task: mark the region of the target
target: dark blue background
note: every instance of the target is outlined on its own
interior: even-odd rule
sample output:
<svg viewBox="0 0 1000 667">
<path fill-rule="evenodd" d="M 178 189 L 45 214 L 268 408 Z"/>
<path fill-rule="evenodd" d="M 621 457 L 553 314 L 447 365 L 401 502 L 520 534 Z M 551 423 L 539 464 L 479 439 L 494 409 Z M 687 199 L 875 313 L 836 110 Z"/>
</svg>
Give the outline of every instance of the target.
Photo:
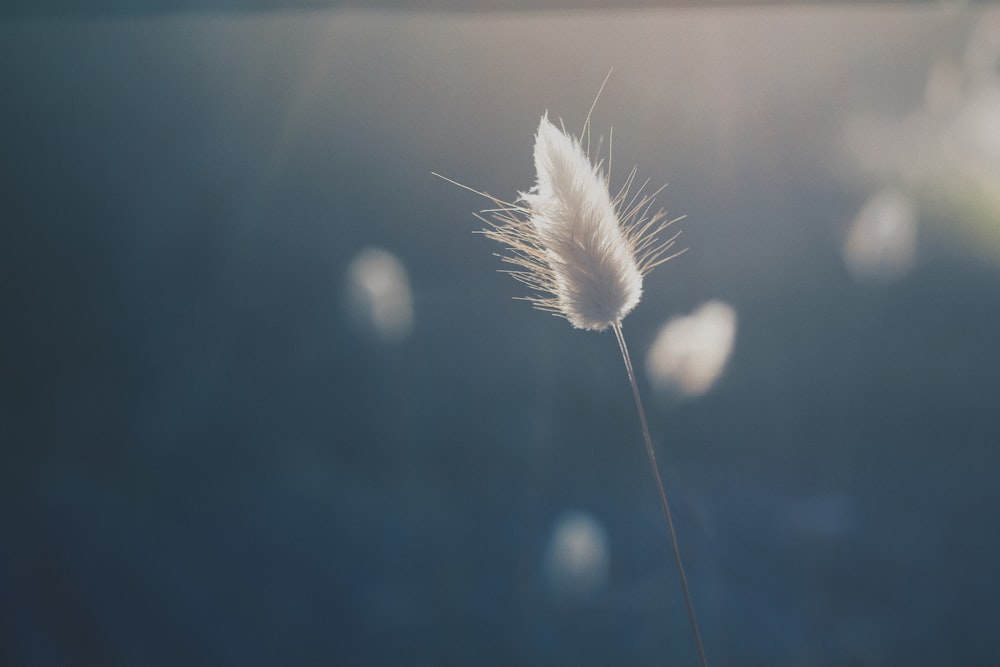
<svg viewBox="0 0 1000 667">
<path fill-rule="evenodd" d="M 484 202 L 429 176 L 432 169 L 506 198 L 531 185 L 531 134 L 545 109 L 578 129 L 608 67 L 616 68 L 594 115 L 595 130 L 614 125 L 616 174 L 634 162 L 654 182 L 671 182 L 659 200 L 683 221 L 686 254 L 651 274 L 643 302 L 624 324 L 635 357 L 641 360 L 663 321 L 716 297 L 732 304 L 740 317 L 733 357 L 720 383 L 701 400 L 661 401 L 640 376 L 710 660 L 717 665 L 986 665 L 1000 663 L 997 513 L 1000 253 L 965 238 L 955 209 L 921 210 L 917 263 L 901 280 L 871 284 L 852 279 L 840 256 L 843 230 L 879 182 L 864 175 L 845 147 L 844 130 L 855 110 L 902 117 L 921 102 L 927 73 L 939 58 L 960 58 L 977 16 L 955 10 L 756 10 L 473 16 L 319 13 L 107 19 L 6 20 L 0 26 L 0 288 L 3 298 L 0 437 L 0 663 L 15 665 L 694 665 L 694 653 L 625 374 L 612 335 L 580 332 L 511 298 L 522 290 L 504 275 L 470 213 Z M 347 265 L 367 245 L 392 251 L 408 268 L 416 318 L 411 337 L 393 346 L 352 327 L 342 303 Z M 583 600 L 562 600 L 547 585 L 542 561 L 554 520 L 571 508 L 589 512 L 608 532 L 610 568 L 602 590 Z"/>
</svg>

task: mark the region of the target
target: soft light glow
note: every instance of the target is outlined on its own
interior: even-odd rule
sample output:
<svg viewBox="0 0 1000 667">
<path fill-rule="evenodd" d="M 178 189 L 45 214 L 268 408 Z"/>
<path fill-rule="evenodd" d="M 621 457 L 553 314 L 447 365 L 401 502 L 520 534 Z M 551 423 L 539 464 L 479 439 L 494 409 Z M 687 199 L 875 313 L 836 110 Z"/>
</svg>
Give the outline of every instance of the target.
<svg viewBox="0 0 1000 667">
<path fill-rule="evenodd" d="M 945 239 L 963 244 L 972 254 L 998 261 L 1000 253 L 1000 140 L 1000 12 L 985 12 L 971 37 L 961 63 L 941 59 L 929 71 L 924 102 L 900 118 L 856 113 L 847 126 L 847 143 L 869 178 L 880 186 L 888 182 L 907 192 L 915 201 L 903 203 L 902 195 L 878 195 L 861 213 L 845 249 L 845 259 L 854 276 L 864 279 L 893 279 L 910 268 L 916 228 L 914 210 L 926 211 L 927 224 L 948 224 Z"/>
<path fill-rule="evenodd" d="M 358 328 L 374 334 L 385 342 L 399 342 L 410 334 L 413 324 L 413 311 L 412 298 L 407 271 L 399 259 L 387 251 L 376 248 L 366 248 L 360 252 L 350 264 L 348 270 L 348 307 L 352 318 Z"/>
<path fill-rule="evenodd" d="M 706 394 L 715 383 L 723 371 L 730 355 L 735 340 L 737 317 L 733 307 L 720 301 L 711 301 L 704 304 L 689 315 L 671 319 L 660 330 L 647 356 L 646 363 L 647 374 L 653 385 L 659 389 L 671 390 L 683 396 L 696 397 Z"/>
<path fill-rule="evenodd" d="M 546 574 L 550 584 L 557 593 L 573 597 L 578 597 L 589 594 L 603 586 L 606 580 L 609 562 L 608 541 L 606 531 L 598 521 L 588 514 L 577 511 L 571 511 L 560 517 L 555 523 L 546 551 Z"/>
<path fill-rule="evenodd" d="M 854 220 L 846 237 L 843 250 L 844 260 L 850 272 L 859 280 L 889 280 L 897 278 L 909 271 L 914 262 L 917 238 L 916 213 L 909 199 L 898 191 L 891 189 L 879 193 L 868 200 Z"/>
</svg>

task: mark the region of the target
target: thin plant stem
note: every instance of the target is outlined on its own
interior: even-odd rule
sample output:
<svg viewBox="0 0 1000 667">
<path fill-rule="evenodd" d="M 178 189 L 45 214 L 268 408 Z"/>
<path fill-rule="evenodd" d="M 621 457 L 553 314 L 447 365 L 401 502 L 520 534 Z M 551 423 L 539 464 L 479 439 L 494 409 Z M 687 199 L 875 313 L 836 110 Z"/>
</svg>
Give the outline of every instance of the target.
<svg viewBox="0 0 1000 667">
<path fill-rule="evenodd" d="M 682 561 L 671 513 L 664 489 L 663 483 L 659 472 L 643 406 L 630 357 L 619 322 L 612 325 L 621 351 L 633 392 L 643 433 L 647 453 L 659 493 L 660 501 L 666 520 L 673 552 L 682 588 L 683 595 L 694 637 L 701 667 L 707 667 L 707 662 Z"/>
</svg>

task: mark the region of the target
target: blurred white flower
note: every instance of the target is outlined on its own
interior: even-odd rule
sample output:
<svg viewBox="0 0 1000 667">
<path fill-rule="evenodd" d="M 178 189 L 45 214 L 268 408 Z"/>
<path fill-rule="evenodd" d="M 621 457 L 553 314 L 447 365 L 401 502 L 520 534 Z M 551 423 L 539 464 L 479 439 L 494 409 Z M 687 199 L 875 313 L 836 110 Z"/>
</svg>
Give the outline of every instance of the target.
<svg viewBox="0 0 1000 667">
<path fill-rule="evenodd" d="M 669 389 L 688 397 L 697 397 L 707 393 L 722 373 L 730 355 L 735 341 L 737 318 L 734 308 L 720 301 L 711 301 L 704 304 L 689 315 L 673 318 L 662 326 L 647 356 L 646 363 L 647 374 L 652 384 L 659 389 Z"/>
<path fill-rule="evenodd" d="M 410 334 L 413 324 L 413 304 L 407 271 L 398 258 L 385 250 L 374 248 L 365 248 L 349 264 L 347 279 L 347 296 L 349 313 L 356 326 L 363 331 L 373 333 L 385 342 L 399 342 Z"/>
<path fill-rule="evenodd" d="M 887 189 L 870 198 L 861 209 L 849 228 L 843 247 L 843 255 L 847 268 L 854 277 L 860 280 L 889 280 L 897 278 L 909 271 L 913 264 L 916 251 L 917 237 L 916 213 L 914 207 L 906 196 L 894 189 Z"/>
<path fill-rule="evenodd" d="M 606 531 L 598 521 L 588 514 L 572 510 L 560 517 L 555 523 L 547 547 L 545 559 L 546 574 L 550 585 L 559 594 L 574 597 L 584 596 L 600 588 L 605 583 L 609 564 L 608 541 Z"/>
</svg>

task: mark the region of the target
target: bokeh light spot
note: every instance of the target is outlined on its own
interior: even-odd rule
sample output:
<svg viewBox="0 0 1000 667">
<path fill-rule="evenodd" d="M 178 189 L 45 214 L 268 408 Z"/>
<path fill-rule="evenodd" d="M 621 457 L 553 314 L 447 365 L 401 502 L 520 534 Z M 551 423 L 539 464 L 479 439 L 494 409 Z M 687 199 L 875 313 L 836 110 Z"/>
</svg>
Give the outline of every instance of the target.
<svg viewBox="0 0 1000 667">
<path fill-rule="evenodd" d="M 571 511 L 558 518 L 554 525 L 546 550 L 546 574 L 550 585 L 556 593 L 569 597 L 581 597 L 592 593 L 603 586 L 606 581 L 609 561 L 608 538 L 605 530 L 601 523 L 588 514 L 578 511 Z"/>
<path fill-rule="evenodd" d="M 347 303 L 350 317 L 359 330 L 373 334 L 383 341 L 390 343 L 402 341 L 411 333 L 414 317 L 412 297 L 407 270 L 396 256 L 380 248 L 365 248 L 353 259 L 348 268 L 347 287 Z"/>
<path fill-rule="evenodd" d="M 865 203 L 848 230 L 843 249 L 844 260 L 850 273 L 859 280 L 891 280 L 906 274 L 913 265 L 916 251 L 917 235 L 916 214 L 913 206 L 907 197 L 896 190 L 890 189 L 876 194 Z"/>
<path fill-rule="evenodd" d="M 711 301 L 704 304 L 689 315 L 673 318 L 662 326 L 647 356 L 646 370 L 651 383 L 658 389 L 672 391 L 686 397 L 698 397 L 708 392 L 723 372 L 735 342 L 737 319 L 735 310 L 727 304 L 720 301 Z"/>
</svg>

